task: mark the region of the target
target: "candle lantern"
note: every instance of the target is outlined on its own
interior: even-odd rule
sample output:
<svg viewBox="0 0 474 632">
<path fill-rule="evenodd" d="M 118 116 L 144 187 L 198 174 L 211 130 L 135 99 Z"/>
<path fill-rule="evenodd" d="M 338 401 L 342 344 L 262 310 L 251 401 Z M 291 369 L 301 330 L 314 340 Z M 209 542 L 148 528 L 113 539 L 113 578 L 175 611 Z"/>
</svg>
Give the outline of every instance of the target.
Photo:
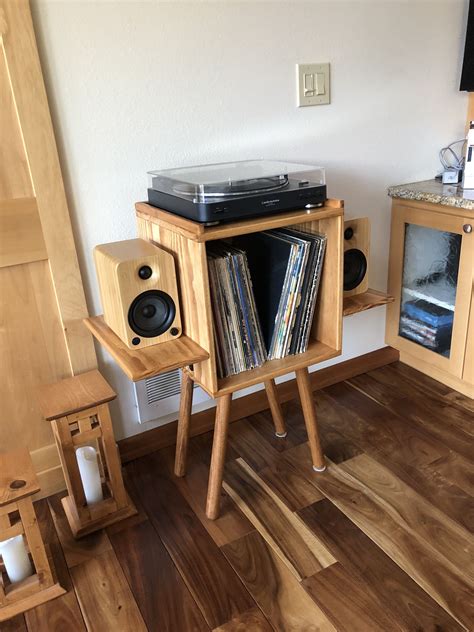
<svg viewBox="0 0 474 632">
<path fill-rule="evenodd" d="M 44 417 L 51 422 L 69 495 L 61 500 L 74 537 L 78 538 L 137 513 L 125 489 L 122 476 L 120 459 L 114 436 L 108 404 L 117 395 L 98 371 L 94 370 L 41 388 L 40 403 Z"/>
<path fill-rule="evenodd" d="M 57 582 L 54 576 L 54 570 L 50 565 L 38 525 L 31 496 L 40 490 L 29 452 L 25 449 L 0 455 L 0 622 L 4 621 L 61 595 L 66 592 Z"/>
</svg>

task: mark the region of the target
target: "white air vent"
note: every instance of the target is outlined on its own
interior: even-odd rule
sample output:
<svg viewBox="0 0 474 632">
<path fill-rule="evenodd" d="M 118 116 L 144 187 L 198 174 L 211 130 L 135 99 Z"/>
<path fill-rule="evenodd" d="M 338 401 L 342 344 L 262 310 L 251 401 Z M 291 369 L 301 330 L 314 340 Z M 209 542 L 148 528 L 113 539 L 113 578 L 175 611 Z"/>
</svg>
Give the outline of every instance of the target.
<svg viewBox="0 0 474 632">
<path fill-rule="evenodd" d="M 164 423 L 170 420 L 170 416 L 176 418 L 179 409 L 179 405 L 181 381 L 181 371 L 177 368 L 176 370 L 165 373 L 155 377 L 145 379 L 134 384 L 139 423 L 154 421 L 158 421 L 165 417 Z M 207 395 L 199 388 L 195 384 L 195 390 L 193 400 L 193 404 L 198 404 L 209 399 Z"/>
<path fill-rule="evenodd" d="M 150 378 L 144 380 L 146 389 L 147 405 L 150 405 L 155 403 L 170 396 L 178 395 L 180 391 L 180 370 L 174 370 L 156 377 Z"/>
</svg>

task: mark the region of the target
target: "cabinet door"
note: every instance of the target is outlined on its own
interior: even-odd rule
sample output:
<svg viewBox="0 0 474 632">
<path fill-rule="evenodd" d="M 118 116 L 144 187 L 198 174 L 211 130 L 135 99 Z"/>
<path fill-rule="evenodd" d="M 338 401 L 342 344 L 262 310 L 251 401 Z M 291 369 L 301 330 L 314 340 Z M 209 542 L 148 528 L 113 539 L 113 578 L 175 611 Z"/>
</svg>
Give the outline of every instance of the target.
<svg viewBox="0 0 474 632">
<path fill-rule="evenodd" d="M 463 226 L 473 223 L 470 219 L 393 204 L 389 278 L 389 293 L 395 297 L 394 303 L 389 306 L 387 321 L 387 343 L 457 377 L 462 378 L 473 280 L 473 234 L 464 232 Z"/>
</svg>

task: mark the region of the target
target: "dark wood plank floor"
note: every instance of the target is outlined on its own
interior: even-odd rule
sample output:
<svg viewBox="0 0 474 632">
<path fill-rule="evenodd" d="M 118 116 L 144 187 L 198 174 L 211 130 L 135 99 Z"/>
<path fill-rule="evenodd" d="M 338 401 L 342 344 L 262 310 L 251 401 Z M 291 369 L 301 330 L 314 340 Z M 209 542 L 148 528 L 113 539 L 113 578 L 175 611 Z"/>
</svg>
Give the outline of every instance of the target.
<svg viewBox="0 0 474 632">
<path fill-rule="evenodd" d="M 36 504 L 41 528 L 67 595 L 2 625 L 1 631 L 31 631 L 155 632 L 253 631 L 436 632 L 474 629 L 474 594 L 473 413 L 472 402 L 405 366 L 396 363 L 322 390 L 315 395 L 324 449 L 330 465 L 324 474 L 313 473 L 301 409 L 295 401 L 284 406 L 289 431 L 286 439 L 275 438 L 270 415 L 264 412 L 231 425 L 222 499 L 222 516 L 213 523 L 205 518 L 204 509 L 212 437 L 211 433 L 191 439 L 188 476 L 180 480 L 173 477 L 173 449 L 166 449 L 126 465 L 127 486 L 139 510 L 138 515 L 75 543 L 70 534 L 58 496 Z"/>
</svg>

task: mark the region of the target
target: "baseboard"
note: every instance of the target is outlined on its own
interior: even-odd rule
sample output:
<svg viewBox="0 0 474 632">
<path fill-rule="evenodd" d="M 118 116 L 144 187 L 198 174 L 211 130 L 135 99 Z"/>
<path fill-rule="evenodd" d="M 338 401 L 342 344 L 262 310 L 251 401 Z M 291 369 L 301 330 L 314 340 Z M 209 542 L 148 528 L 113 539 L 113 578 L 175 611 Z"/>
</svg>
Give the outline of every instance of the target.
<svg viewBox="0 0 474 632">
<path fill-rule="evenodd" d="M 311 373 L 310 377 L 313 390 L 318 390 L 399 360 L 399 352 L 391 347 L 383 348 Z M 175 444 L 176 440 L 177 421 L 165 425 L 122 440 L 118 442 L 122 462 L 125 463 L 165 447 Z M 234 400 L 231 407 L 231 422 L 259 412 L 268 408 L 268 403 L 265 391 L 262 390 Z M 215 407 L 206 410 L 192 415 L 191 422 L 191 437 L 213 430 L 215 415 Z M 297 395 L 296 379 L 277 384 L 278 396 L 281 403 L 295 399 Z"/>
<path fill-rule="evenodd" d="M 58 452 L 55 443 L 52 443 L 35 450 L 30 453 L 35 471 L 39 481 L 40 491 L 34 496 L 35 500 L 52 495 L 65 489 L 65 483 Z"/>
</svg>

